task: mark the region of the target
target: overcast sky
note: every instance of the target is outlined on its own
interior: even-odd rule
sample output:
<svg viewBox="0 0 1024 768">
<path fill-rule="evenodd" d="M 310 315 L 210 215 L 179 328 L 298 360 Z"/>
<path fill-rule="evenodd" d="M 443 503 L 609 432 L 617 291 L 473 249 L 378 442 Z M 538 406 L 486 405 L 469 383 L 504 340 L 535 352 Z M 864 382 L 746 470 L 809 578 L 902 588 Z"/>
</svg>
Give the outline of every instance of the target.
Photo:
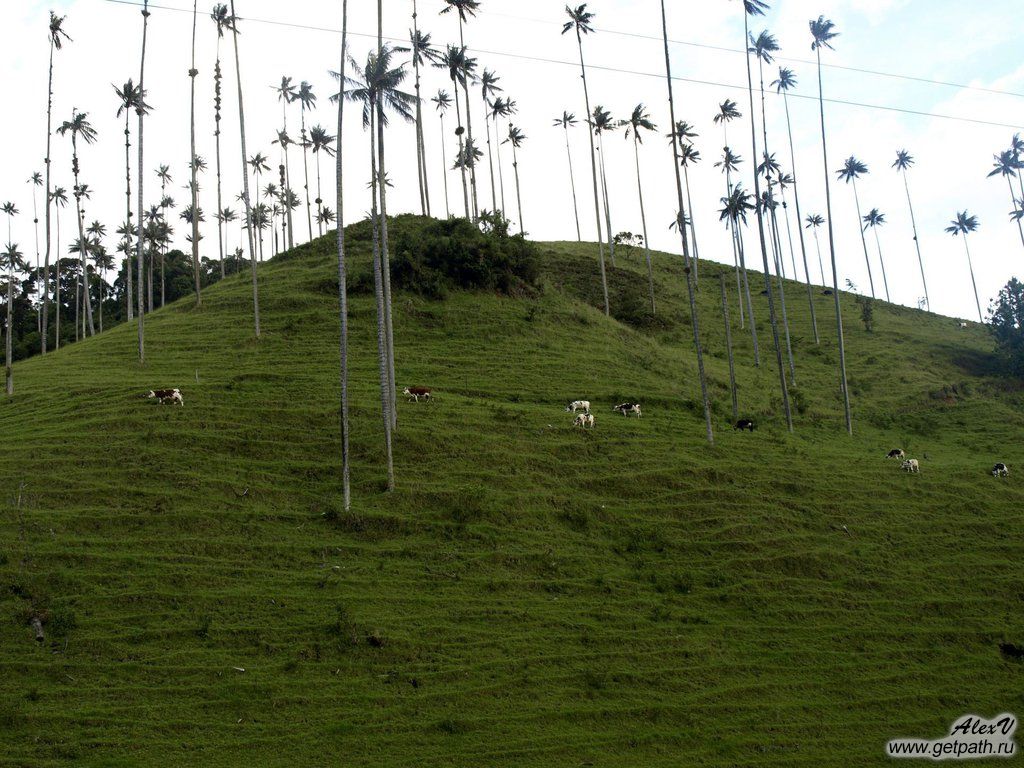
<svg viewBox="0 0 1024 768">
<path fill-rule="evenodd" d="M 782 59 L 766 71 L 766 83 L 776 79 L 778 63 L 795 69 L 800 82 L 790 101 L 803 214 L 824 212 L 822 158 L 808 20 L 825 13 L 842 33 L 826 60 L 825 78 L 826 97 L 874 107 L 827 103 L 830 172 L 853 153 L 871 169 L 859 185 L 863 213 L 877 206 L 888 218 L 880 236 L 893 300 L 914 306 L 922 294 L 903 186 L 891 165 L 897 149 L 906 147 L 918 160 L 910 178 L 934 311 L 972 319 L 977 317 L 962 243 L 942 231 L 958 210 L 968 209 L 982 224 L 970 243 L 983 307 L 1024 263 L 1024 246 L 1009 219 L 1010 193 L 1005 180 L 986 178 L 993 158 L 1024 125 L 1024 65 L 1019 54 L 1019 4 L 1014 0 L 987 0 L 967 8 L 961 0 L 774 0 L 769 15 L 752 23 L 755 33 L 766 27 L 780 40 Z M 101 141 L 81 150 L 82 180 L 95 191 L 85 218 L 102 220 L 111 232 L 124 220 L 124 129 L 112 84 L 138 77 L 142 17 L 136 5 L 117 0 L 4 0 L 0 30 L 0 65 L 9 107 L 4 125 L 0 197 L 18 204 L 14 238 L 25 254 L 35 257 L 30 174 L 44 169 L 48 10 L 67 16 L 66 29 L 73 39 L 55 58 L 55 125 L 71 117 L 72 107 L 88 113 Z M 520 105 L 515 122 L 528 137 L 519 159 L 526 230 L 536 240 L 576 239 L 563 133 L 551 124 L 565 110 L 585 114 L 574 38 L 560 35 L 565 3 L 554 0 L 483 0 L 479 15 L 466 26 L 466 43 L 483 67 L 497 71 L 506 94 Z M 703 162 L 692 173 L 695 220 L 703 258 L 732 262 L 729 240 L 717 217 L 725 181 L 714 166 L 725 142 L 712 118 L 725 98 L 736 100 L 747 117 L 742 20 L 739 0 L 696 3 L 670 0 L 669 25 L 678 117 L 696 125 Z M 650 239 L 657 249 L 678 253 L 680 241 L 668 228 L 676 210 L 670 147 L 663 137 L 669 123 L 658 0 L 593 0 L 596 32 L 584 40 L 592 102 L 623 118 L 643 102 L 660 129 L 640 148 Z M 335 132 L 336 114 L 326 99 L 337 88 L 327 71 L 338 67 L 341 0 L 237 0 L 249 154 L 265 153 L 276 170 L 278 150 L 272 143 L 282 115 L 273 87 L 283 75 L 312 82 L 320 104 L 307 120 Z M 159 201 L 156 166 L 167 163 L 175 178 L 170 193 L 181 207 L 187 198 L 191 17 L 188 0 L 161 0 L 151 12 L 146 82 L 152 115 L 146 122 L 147 207 Z M 204 226 L 203 255 L 217 257 L 212 95 L 216 35 L 206 2 L 200 4 L 197 51 L 198 154 L 208 161 L 200 202 L 210 221 Z M 620 134 L 606 138 L 614 231 L 641 229 L 632 146 Z M 831 175 L 840 277 L 868 290 L 852 189 Z M 417 210 L 414 130 L 395 121 L 389 131 L 390 213 Z M 354 108 L 346 117 L 346 221 L 362 218 L 369 206 L 368 142 Z M 231 47 L 226 41 L 223 146 L 225 204 L 237 210 L 241 183 Z M 586 137 L 582 125 L 571 134 L 584 237 L 596 238 Z M 444 213 L 440 126 L 432 104 L 424 105 L 433 213 Z M 363 60 L 373 44 L 376 2 L 350 0 L 350 51 Z M 458 40 L 457 16 L 438 16 L 442 0 L 419 0 L 420 25 L 440 45 Z M 770 150 L 791 170 L 782 100 L 771 94 L 767 102 Z M 385 36 L 406 40 L 411 22 L 412 0 L 384 0 Z M 70 140 L 54 136 L 54 184 L 71 189 Z M 749 123 L 734 123 L 728 136 L 751 187 Z M 425 97 L 451 85 L 443 71 L 424 74 Z M 503 148 L 507 208 L 515 210 L 511 157 Z M 479 170 L 480 207 L 492 208 L 486 159 Z M 472 91 L 474 131 L 483 140 L 483 109 L 478 88 Z M 292 186 L 302 193 L 301 152 L 292 150 Z M 449 173 L 452 212 L 461 211 L 460 177 Z M 878 294 L 884 296 L 874 239 L 868 239 Z M 306 240 L 304 207 L 295 213 L 295 235 Z M 297 135 L 298 107 L 289 111 L 289 132 Z M 333 188 L 333 168 L 323 166 L 324 188 Z M 185 226 L 175 219 L 177 245 L 184 247 Z M 893 109 L 963 118 L 958 120 L 898 112 Z M 454 137 L 448 136 L 448 161 L 455 151 Z M 236 247 L 240 234 L 232 230 L 228 246 Z M 808 240 L 809 258 L 816 264 L 813 240 Z"/>
</svg>

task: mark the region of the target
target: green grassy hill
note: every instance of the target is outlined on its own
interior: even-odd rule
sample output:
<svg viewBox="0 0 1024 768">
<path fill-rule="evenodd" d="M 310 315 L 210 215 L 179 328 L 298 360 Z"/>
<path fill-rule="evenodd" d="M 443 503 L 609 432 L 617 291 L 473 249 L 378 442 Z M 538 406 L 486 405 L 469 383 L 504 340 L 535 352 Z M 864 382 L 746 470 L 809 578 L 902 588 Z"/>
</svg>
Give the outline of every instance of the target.
<svg viewBox="0 0 1024 768">
<path fill-rule="evenodd" d="M 716 445 L 706 444 L 680 260 L 657 254 L 658 317 L 646 316 L 643 252 L 620 256 L 610 279 L 619 320 L 605 318 L 597 306 L 595 246 L 541 244 L 543 290 L 529 299 L 459 291 L 443 302 L 397 293 L 394 306 L 398 383 L 433 386 L 434 404 L 401 404 L 395 448 L 398 489 L 384 495 L 373 296 L 352 299 L 354 507 L 340 509 L 336 266 L 329 237 L 261 267 L 264 337 L 253 340 L 248 277 L 233 277 L 207 291 L 201 309 L 183 301 L 147 318 L 147 365 L 136 363 L 134 327 L 123 327 L 15 368 L 16 396 L 0 403 L 0 765 L 384 766 L 835 766 L 888 764 L 883 745 L 894 736 L 940 737 L 962 713 L 1024 712 L 1024 665 L 1001 653 L 1000 643 L 1024 644 L 1022 392 L 987 373 L 991 343 L 983 328 L 904 308 L 878 305 L 875 333 L 865 333 L 851 299 L 844 296 L 856 436 L 843 431 L 831 298 L 815 293 L 823 341 L 813 345 L 805 292 L 787 286 L 797 365 L 795 435 L 781 421 L 765 298 L 755 297 L 764 364 L 754 369 L 749 332 L 734 328 L 742 413 L 759 421 L 754 435 L 732 431 L 717 265 L 701 264 L 699 301 L 715 410 Z M 594 402 L 594 432 L 574 430 L 563 405 L 575 397 Z M 181 386 L 185 408 L 160 407 L 137 396 L 146 389 Z M 883 457 L 897 445 L 922 461 L 921 476 L 908 476 Z M 644 405 L 643 420 L 623 419 L 610 406 L 634 397 Z M 355 244 L 353 283 L 365 285 L 369 264 L 364 244 Z M 987 474 L 995 460 L 1011 465 L 1007 481 Z M 35 643 L 31 617 L 45 620 L 46 642 Z"/>
</svg>

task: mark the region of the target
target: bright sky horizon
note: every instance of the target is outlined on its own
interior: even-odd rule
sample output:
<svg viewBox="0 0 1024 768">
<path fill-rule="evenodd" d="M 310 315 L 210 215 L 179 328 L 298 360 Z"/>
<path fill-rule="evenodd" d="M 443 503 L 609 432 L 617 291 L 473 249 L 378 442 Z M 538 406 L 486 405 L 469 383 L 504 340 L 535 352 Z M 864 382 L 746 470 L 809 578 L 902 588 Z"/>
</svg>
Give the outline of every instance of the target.
<svg viewBox="0 0 1024 768">
<path fill-rule="evenodd" d="M 834 173 L 853 154 L 870 168 L 858 185 L 862 215 L 876 207 L 887 216 L 879 235 L 892 301 L 915 307 L 923 293 L 903 183 L 891 166 L 898 149 L 910 150 L 917 162 L 909 179 L 934 311 L 971 320 L 978 318 L 963 243 L 943 232 L 958 211 L 968 210 L 981 221 L 969 242 L 983 310 L 1010 277 L 1023 275 L 1024 243 L 1010 218 L 1011 192 L 1004 178 L 987 178 L 994 154 L 1008 148 L 1014 133 L 1024 134 L 1024 67 L 1012 19 L 1020 13 L 1011 0 L 994 0 L 969 10 L 952 0 L 774 0 L 766 16 L 751 20 L 752 33 L 767 29 L 780 40 L 779 60 L 765 70 L 765 86 L 777 78 L 779 64 L 794 69 L 799 82 L 789 101 L 802 214 L 825 213 L 820 128 L 808 20 L 824 13 L 841 34 L 823 58 L 829 161 L 840 285 L 849 279 L 867 293 L 868 279 L 853 192 Z M 16 203 L 13 240 L 35 264 L 31 173 L 44 170 L 49 10 L 65 16 L 71 40 L 55 57 L 54 127 L 70 118 L 73 108 L 86 112 L 100 136 L 96 145 L 80 147 L 81 177 L 94 191 L 84 216 L 108 225 L 107 248 L 113 253 L 124 212 L 124 135 L 113 85 L 138 76 L 142 20 L 137 3 L 122 0 L 17 0 L 5 4 L 0 32 L 0 71 L 6 72 L 9 103 L 19 105 L 3 126 L 6 155 L 0 197 Z M 525 230 L 537 240 L 576 240 L 564 135 L 552 122 L 566 109 L 582 119 L 585 113 L 575 38 L 561 35 L 565 3 L 554 0 L 486 0 L 465 29 L 465 42 L 481 68 L 496 70 L 505 95 L 519 103 L 514 123 L 528 136 L 519 156 Z M 724 99 L 737 101 L 744 118 L 728 127 L 731 149 L 743 158 L 742 182 L 752 188 L 741 0 L 718 0 L 682 11 L 677 1 L 668 8 L 677 118 L 695 125 L 702 162 L 691 171 L 694 219 L 701 257 L 732 264 L 730 240 L 718 216 L 726 181 L 715 167 L 726 140 L 712 119 Z M 668 229 L 676 209 L 661 31 L 658 0 L 592 0 L 595 33 L 584 39 L 591 102 L 624 119 L 642 102 L 659 128 L 641 145 L 640 160 L 651 247 L 679 254 L 679 236 Z M 326 98 L 338 88 L 327 72 L 338 68 L 341 0 L 237 0 L 248 149 L 271 157 L 272 172 L 259 185 L 276 180 L 281 108 L 273 88 L 284 75 L 312 82 L 319 103 L 306 120 L 336 133 L 336 111 Z M 146 208 L 160 201 L 157 165 L 171 166 L 175 246 L 187 250 L 186 227 L 176 214 L 187 202 L 191 4 L 184 0 L 162 0 L 151 7 L 146 74 L 147 100 L 154 109 L 145 126 Z M 206 212 L 201 255 L 218 257 L 212 99 L 216 33 L 207 2 L 200 4 L 197 47 L 197 152 L 209 165 L 201 180 L 200 207 Z M 641 231 L 633 148 L 621 131 L 605 138 L 614 231 Z M 414 129 L 394 119 L 388 131 L 389 213 L 418 212 Z M 355 108 L 345 113 L 346 223 L 363 218 L 369 207 L 369 143 Z M 225 78 L 223 134 L 224 204 L 239 212 L 241 181 L 233 55 L 229 39 L 220 46 Z M 583 239 L 597 239 L 587 144 L 582 123 L 570 133 Z M 432 103 L 423 104 L 433 215 L 445 215 L 440 124 Z M 375 43 L 376 2 L 349 1 L 350 53 L 362 61 Z M 442 0 L 418 0 L 419 25 L 439 47 L 458 40 L 457 16 L 440 14 Z M 792 173 L 783 99 L 767 95 L 769 150 Z M 384 0 L 384 36 L 405 42 L 411 25 L 412 0 Z M 69 139 L 53 136 L 53 186 L 72 187 Z M 510 153 L 501 148 L 507 215 L 517 220 Z M 423 74 L 424 98 L 452 89 L 446 73 L 435 69 Z M 474 132 L 485 152 L 483 109 L 478 86 L 471 90 Z M 478 166 L 480 207 L 493 208 L 487 157 Z M 878 298 L 885 297 L 875 239 L 869 231 L 867 241 Z M 333 163 L 322 165 L 325 204 L 335 209 Z M 451 212 L 462 211 L 460 177 L 448 172 Z M 291 150 L 292 187 L 302 196 L 302 153 Z M 308 239 L 304 205 L 294 213 L 296 243 Z M 450 164 L 455 151 L 454 114 L 448 113 L 445 151 Z M 814 239 L 806 239 L 812 280 L 820 280 Z M 298 135 L 298 105 L 289 108 L 289 134 Z M 74 204 L 62 214 L 66 249 Z M 229 250 L 240 244 L 237 226 L 228 235 Z M 792 230 L 798 262 L 801 258 L 795 217 Z M 310 176 L 315 198 L 315 167 L 310 156 Z"/>
</svg>

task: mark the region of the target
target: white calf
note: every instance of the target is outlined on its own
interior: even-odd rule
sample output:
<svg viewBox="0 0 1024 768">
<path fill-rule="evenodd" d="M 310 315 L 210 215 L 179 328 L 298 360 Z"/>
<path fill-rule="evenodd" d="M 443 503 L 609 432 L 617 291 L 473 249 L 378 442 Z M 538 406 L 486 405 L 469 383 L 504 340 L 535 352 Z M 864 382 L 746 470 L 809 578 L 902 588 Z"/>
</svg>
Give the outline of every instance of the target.
<svg viewBox="0 0 1024 768">
<path fill-rule="evenodd" d="M 918 460 L 914 459 L 909 459 L 904 461 L 901 466 L 904 471 L 911 473 L 919 473 L 920 469 Z"/>
<path fill-rule="evenodd" d="M 594 416 L 588 413 L 584 413 L 576 416 L 573 422 L 574 426 L 580 427 L 585 429 L 594 427 Z"/>
<path fill-rule="evenodd" d="M 566 411 L 574 413 L 581 411 L 585 413 L 590 413 L 591 405 L 590 401 L 580 400 L 571 402 L 566 408 Z"/>
</svg>

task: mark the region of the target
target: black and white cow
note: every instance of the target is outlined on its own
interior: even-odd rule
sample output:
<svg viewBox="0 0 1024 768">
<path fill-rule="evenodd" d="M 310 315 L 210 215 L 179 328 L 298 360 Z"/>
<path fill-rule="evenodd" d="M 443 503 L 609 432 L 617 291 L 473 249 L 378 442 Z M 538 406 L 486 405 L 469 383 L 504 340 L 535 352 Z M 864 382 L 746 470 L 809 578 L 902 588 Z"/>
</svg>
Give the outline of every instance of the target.
<svg viewBox="0 0 1024 768">
<path fill-rule="evenodd" d="M 911 473 L 920 473 L 920 468 L 918 460 L 914 459 L 908 459 L 902 462 L 901 468 L 905 471 Z"/>
<path fill-rule="evenodd" d="M 887 459 L 905 459 L 905 452 L 901 449 L 896 448 L 890 451 L 887 455 Z"/>
<path fill-rule="evenodd" d="M 627 417 L 631 414 L 635 414 L 638 419 L 642 417 L 641 407 L 639 403 L 623 403 L 613 407 L 613 411 L 621 412 L 624 417 Z"/>
<path fill-rule="evenodd" d="M 582 400 L 576 400 L 567 405 L 566 410 L 568 412 L 574 413 L 581 411 L 585 413 L 590 413 L 591 405 L 590 401 Z"/>
<path fill-rule="evenodd" d="M 168 389 L 152 390 L 147 393 L 146 397 L 152 399 L 157 399 L 161 405 L 173 405 L 175 404 L 183 406 L 183 398 L 180 389 L 179 388 Z"/>
<path fill-rule="evenodd" d="M 993 476 L 998 477 L 1008 477 L 1009 473 L 1008 466 L 1004 463 L 1000 462 L 1001 463 L 996 463 L 991 472 Z"/>
<path fill-rule="evenodd" d="M 734 430 L 745 431 L 743 430 L 748 430 L 753 433 L 756 427 L 756 426 L 754 421 L 749 419 L 741 419 L 735 423 Z"/>
<path fill-rule="evenodd" d="M 586 429 L 592 429 L 594 426 L 594 416 L 589 413 L 580 413 L 575 418 L 573 424 L 578 427 Z"/>
</svg>

